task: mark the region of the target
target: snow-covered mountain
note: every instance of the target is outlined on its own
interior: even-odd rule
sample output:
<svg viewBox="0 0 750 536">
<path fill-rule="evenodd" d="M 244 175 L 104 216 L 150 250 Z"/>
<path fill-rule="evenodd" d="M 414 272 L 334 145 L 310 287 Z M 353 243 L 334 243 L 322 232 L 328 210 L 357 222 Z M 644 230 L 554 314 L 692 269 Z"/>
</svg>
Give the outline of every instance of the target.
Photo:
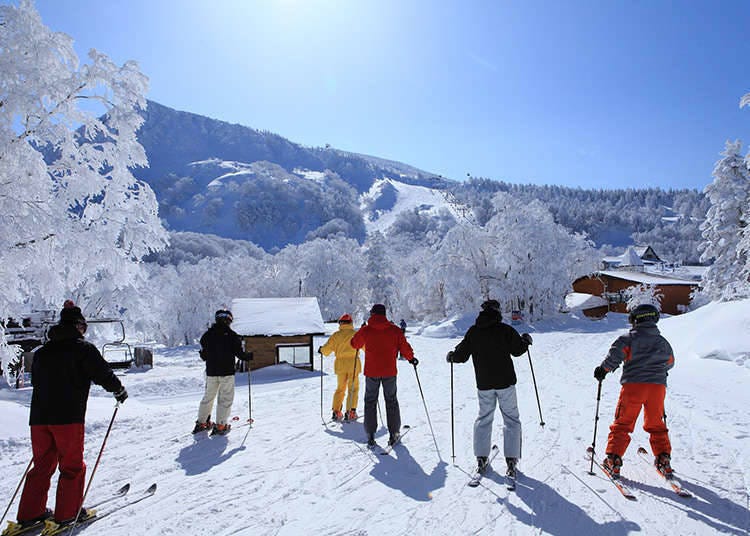
<svg viewBox="0 0 750 536">
<path fill-rule="evenodd" d="M 262 536 L 406 534 L 420 536 L 479 534 L 552 535 L 559 536 L 644 534 L 651 536 L 747 535 L 750 528 L 748 505 L 750 474 L 748 396 L 750 376 L 750 301 L 709 305 L 658 324 L 675 349 L 676 365 L 670 373 L 666 409 L 673 449 L 673 466 L 694 498 L 678 498 L 636 453 L 637 446 L 648 446 L 648 437 L 639 423 L 624 459 L 623 474 L 638 500 L 628 502 L 598 470 L 592 475 L 584 455 L 593 438 L 597 385 L 591 374 L 615 338 L 626 330 L 625 316 L 614 313 L 598 323 L 568 315 L 517 328 L 535 336 L 529 355 L 515 359 L 519 405 L 524 435 L 518 487 L 514 493 L 504 489 L 502 455 L 479 488 L 466 487 L 473 463 L 472 429 L 477 410 L 474 375 L 471 364 L 455 365 L 451 384 L 451 368 L 444 360 L 472 319 L 454 319 L 439 326 L 414 326 L 406 332 L 421 362 L 417 370 L 424 396 L 422 400 L 414 369 L 404 361 L 399 362 L 398 392 L 403 422 L 413 427 L 389 457 L 366 450 L 362 424 L 324 424 L 336 382 L 331 358 L 323 362 L 321 410 L 321 372 L 307 372 L 280 365 L 253 372 L 249 386 L 247 374 L 237 374 L 233 413 L 242 421 L 247 419 L 251 397 L 254 427 L 236 427 L 228 436 L 194 439 L 190 434 L 204 386 L 203 365 L 195 346 L 156 349 L 153 368 L 119 373 L 131 396 L 118 413 L 86 502 L 95 503 L 129 481 L 133 498 L 155 481 L 159 487 L 153 497 L 114 513 L 76 534 Z M 31 388 L 14 391 L 0 387 L 0 498 L 6 506 L 31 456 L 27 422 Z M 86 426 L 85 461 L 92 468 L 115 406 L 111 396 L 95 386 L 90 397 Z M 617 402 L 619 371 L 603 381 L 596 448 L 601 453 Z M 545 426 L 541 427 L 530 366 L 532 359 Z M 493 438 L 502 447 L 502 419 L 496 414 Z M 388 432 L 381 424 L 375 438 L 384 445 Z M 125 501 L 101 507 L 102 514 Z M 17 499 L 10 508 L 10 519 L 15 518 Z M 55 504 L 52 490 L 47 505 Z"/>
<path fill-rule="evenodd" d="M 159 201 L 161 216 L 172 230 L 210 233 L 228 238 L 249 240 L 267 249 L 340 233 L 362 241 L 365 234 L 363 221 L 372 219 L 370 214 L 361 212 L 359 195 L 366 193 L 372 202 L 372 188 L 379 181 L 388 180 L 429 189 L 445 187 L 449 182 L 435 175 L 398 162 L 333 149 L 304 147 L 274 134 L 171 109 L 150 101 L 145 114 L 145 123 L 137 135 L 148 155 L 150 167 L 136 170 L 135 174 L 153 187 Z"/>
</svg>

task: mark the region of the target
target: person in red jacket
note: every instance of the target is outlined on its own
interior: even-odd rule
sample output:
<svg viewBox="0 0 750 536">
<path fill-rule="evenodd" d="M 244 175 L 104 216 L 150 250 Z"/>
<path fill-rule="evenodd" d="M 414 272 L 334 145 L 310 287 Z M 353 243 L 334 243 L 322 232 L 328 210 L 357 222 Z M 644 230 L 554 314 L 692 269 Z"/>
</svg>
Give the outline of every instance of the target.
<svg viewBox="0 0 750 536">
<path fill-rule="evenodd" d="M 27 529 L 34 525 L 40 525 L 53 514 L 46 507 L 51 478 L 59 467 L 54 520 L 57 525 L 69 524 L 81 513 L 80 520 L 90 515 L 82 506 L 86 468 L 84 461 L 84 424 L 90 385 L 96 383 L 114 395 L 119 404 L 128 397 L 127 391 L 94 345 L 84 340 L 87 323 L 79 307 L 66 299 L 58 324 L 50 328 L 47 342 L 34 353 L 32 369 L 32 395 L 30 413 L 31 444 L 33 456 L 33 467 L 27 474 L 17 516 L 19 529 Z"/>
<path fill-rule="evenodd" d="M 390 446 L 398 441 L 401 424 L 399 405 L 397 397 L 397 358 L 399 353 L 415 367 L 418 363 L 412 348 L 400 328 L 387 319 L 385 305 L 376 303 L 370 310 L 370 317 L 366 324 L 362 326 L 350 341 L 351 346 L 356 349 L 365 348 L 365 391 L 364 402 L 365 406 L 364 427 L 370 447 L 375 444 L 374 435 L 377 428 L 377 405 L 380 387 L 382 383 L 385 402 Z"/>
</svg>

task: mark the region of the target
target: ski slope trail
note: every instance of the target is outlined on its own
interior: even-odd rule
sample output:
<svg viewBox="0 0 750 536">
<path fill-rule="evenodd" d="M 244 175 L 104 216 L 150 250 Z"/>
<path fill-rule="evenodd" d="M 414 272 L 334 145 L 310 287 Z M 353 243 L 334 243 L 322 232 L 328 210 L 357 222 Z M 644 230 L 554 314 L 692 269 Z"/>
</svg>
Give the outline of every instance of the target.
<svg viewBox="0 0 750 536">
<path fill-rule="evenodd" d="M 417 370 L 426 399 L 421 400 L 413 367 L 399 360 L 398 394 L 403 422 L 414 428 L 388 456 L 366 449 L 362 423 L 330 423 L 330 402 L 335 386 L 332 358 L 323 362 L 323 416 L 321 420 L 319 358 L 312 372 L 280 365 L 252 372 L 252 426 L 235 427 L 229 435 L 197 438 L 189 435 L 202 394 L 203 365 L 194 346 L 156 350 L 154 370 L 119 373 L 131 396 L 120 409 L 89 496 L 93 503 L 130 481 L 135 489 L 157 482 L 159 490 L 152 498 L 80 530 L 80 534 L 227 535 L 363 535 L 550 534 L 747 535 L 750 524 L 748 505 L 749 368 L 741 362 L 706 358 L 681 344 L 685 334 L 701 328 L 687 321 L 691 315 L 661 321 L 660 326 L 675 348 L 677 363 L 670 375 L 666 406 L 673 449 L 673 464 L 693 499 L 679 498 L 636 453 L 638 446 L 649 446 L 640 418 L 624 460 L 623 475 L 638 500 L 627 502 L 601 472 L 590 475 L 584 451 L 592 444 L 597 385 L 591 374 L 615 338 L 627 328 L 622 314 L 600 322 L 572 318 L 516 327 L 535 336 L 530 350 L 545 424 L 542 428 L 527 353 L 515 359 L 523 434 L 523 452 L 516 491 L 505 489 L 503 453 L 476 489 L 467 486 L 474 464 L 472 436 L 477 407 L 472 363 L 454 365 L 455 463 L 451 439 L 450 366 L 444 359 L 460 338 L 432 338 L 406 333 L 421 362 Z M 27 421 L 31 389 L 0 391 L 0 499 L 9 500 L 30 456 Z M 111 397 L 95 386 L 90 399 L 86 430 L 86 461 L 92 467 L 115 405 Z M 604 380 L 596 445 L 600 459 L 619 393 L 619 371 Z M 243 421 L 248 417 L 248 375 L 238 373 L 233 413 Z M 503 447 L 500 412 L 495 416 L 493 442 Z M 384 446 L 389 435 L 380 420 L 376 440 Z M 362 414 L 364 385 L 362 381 L 358 411 Z M 425 411 L 426 403 L 435 435 L 434 441 Z"/>
</svg>

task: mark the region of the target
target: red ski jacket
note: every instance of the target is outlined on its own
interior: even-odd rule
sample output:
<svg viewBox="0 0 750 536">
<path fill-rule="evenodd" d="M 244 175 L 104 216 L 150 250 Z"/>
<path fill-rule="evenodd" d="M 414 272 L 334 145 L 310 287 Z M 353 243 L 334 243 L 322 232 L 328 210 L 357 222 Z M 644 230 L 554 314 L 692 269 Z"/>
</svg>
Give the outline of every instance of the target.
<svg viewBox="0 0 750 536">
<path fill-rule="evenodd" d="M 407 341 L 401 329 L 390 321 L 383 315 L 371 315 L 366 325 L 359 329 L 350 342 L 351 346 L 356 349 L 365 348 L 365 357 L 364 376 L 369 377 L 391 377 L 397 375 L 396 359 L 399 353 L 410 362 L 414 357 L 413 349 Z"/>
</svg>

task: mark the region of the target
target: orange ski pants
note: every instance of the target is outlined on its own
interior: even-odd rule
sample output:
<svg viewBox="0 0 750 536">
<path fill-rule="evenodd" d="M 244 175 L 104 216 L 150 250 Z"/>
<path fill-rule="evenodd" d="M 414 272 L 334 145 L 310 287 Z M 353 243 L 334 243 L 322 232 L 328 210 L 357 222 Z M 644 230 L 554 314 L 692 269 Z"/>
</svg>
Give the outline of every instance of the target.
<svg viewBox="0 0 750 536">
<path fill-rule="evenodd" d="M 615 414 L 615 420 L 611 426 L 605 453 L 623 456 L 630 442 L 630 435 L 633 431 L 642 406 L 644 410 L 644 430 L 650 434 L 650 443 L 653 454 L 657 455 L 663 453 L 671 454 L 671 446 L 668 435 L 668 430 L 664 418 L 664 401 L 666 393 L 666 386 L 661 384 L 641 383 L 627 383 L 622 386 Z"/>
</svg>

